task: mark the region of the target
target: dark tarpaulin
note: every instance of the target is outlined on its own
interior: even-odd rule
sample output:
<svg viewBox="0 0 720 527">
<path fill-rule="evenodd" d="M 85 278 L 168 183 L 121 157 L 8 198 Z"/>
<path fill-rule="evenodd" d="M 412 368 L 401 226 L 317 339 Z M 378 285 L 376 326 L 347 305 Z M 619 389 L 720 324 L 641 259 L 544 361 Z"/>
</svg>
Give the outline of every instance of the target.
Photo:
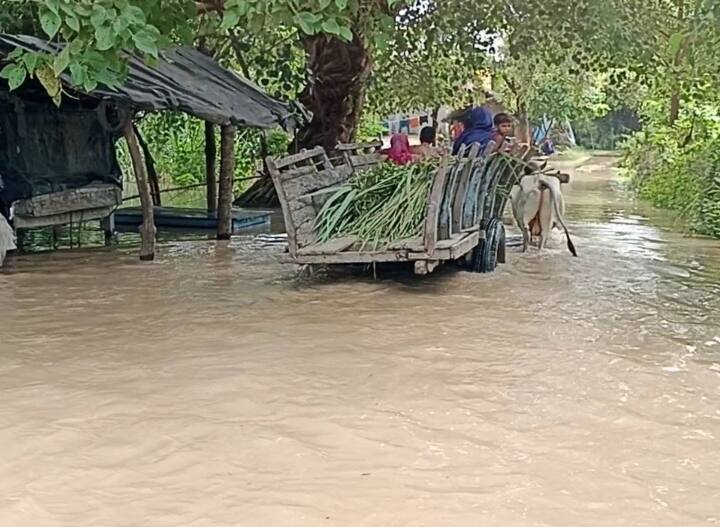
<svg viewBox="0 0 720 527">
<path fill-rule="evenodd" d="M 272 98 L 251 82 L 220 66 L 212 59 L 192 48 L 185 47 L 163 52 L 160 59 L 151 67 L 138 58 L 132 58 L 129 64 L 129 74 L 123 86 L 116 90 L 99 87 L 88 95 L 109 99 L 144 111 L 175 110 L 190 114 L 215 124 L 231 124 L 241 127 L 272 128 L 279 125 L 289 130 L 298 125 L 292 106 Z M 0 34 L 0 58 L 18 47 L 30 51 L 58 52 L 63 46 L 34 37 Z M 69 75 L 63 74 L 62 81 L 69 89 L 73 89 Z"/>
<path fill-rule="evenodd" d="M 95 182 L 109 183 L 122 187 L 122 176 L 115 152 L 115 136 L 104 128 L 95 109 L 89 109 L 76 102 L 65 104 L 59 109 L 51 101 L 24 101 L 10 98 L 0 82 L 0 210 L 6 209 L 15 201 L 39 195 L 82 187 Z"/>
</svg>

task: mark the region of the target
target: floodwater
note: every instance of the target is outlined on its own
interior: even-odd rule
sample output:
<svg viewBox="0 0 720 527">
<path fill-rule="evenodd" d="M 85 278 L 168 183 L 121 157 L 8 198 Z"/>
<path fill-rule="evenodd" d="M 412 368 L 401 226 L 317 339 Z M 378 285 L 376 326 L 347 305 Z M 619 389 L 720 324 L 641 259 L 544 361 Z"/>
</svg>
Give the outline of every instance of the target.
<svg viewBox="0 0 720 527">
<path fill-rule="evenodd" d="M 509 263 L 492 276 L 448 271 L 423 279 L 407 277 L 295 279 L 290 269 L 277 264 L 272 249 L 257 250 L 239 238 L 226 245 L 208 241 L 165 243 L 155 264 L 139 264 L 132 249 L 62 251 L 18 257 L 0 279 L 0 524 L 4 527 L 306 526 L 371 527 L 518 526 L 695 526 L 720 524 L 720 242 L 690 238 L 673 229 L 669 218 L 632 203 L 612 179 L 611 159 L 595 159 L 579 169 L 566 193 L 571 227 L 581 257 L 572 259 L 558 241 L 548 252 L 509 253 Z"/>
</svg>

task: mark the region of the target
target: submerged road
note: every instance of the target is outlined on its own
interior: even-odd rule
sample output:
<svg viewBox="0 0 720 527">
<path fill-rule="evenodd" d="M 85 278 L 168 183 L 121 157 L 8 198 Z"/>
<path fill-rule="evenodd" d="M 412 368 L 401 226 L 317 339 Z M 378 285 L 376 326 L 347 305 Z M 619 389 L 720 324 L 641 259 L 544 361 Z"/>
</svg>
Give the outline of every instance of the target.
<svg viewBox="0 0 720 527">
<path fill-rule="evenodd" d="M 318 526 L 359 527 L 698 526 L 720 524 L 720 243 L 683 236 L 668 217 L 631 201 L 618 186 L 611 158 L 594 158 L 576 169 L 567 192 L 568 216 L 580 257 L 570 258 L 559 236 L 548 252 L 509 253 L 509 262 L 492 276 L 448 271 L 426 278 L 351 278 L 298 281 L 270 250 L 258 251 L 241 239 L 219 247 L 213 242 L 181 242 L 163 245 L 158 262 L 139 265 L 134 249 L 60 252 L 22 256 L 0 278 L 0 520 L 2 527 Z"/>
</svg>

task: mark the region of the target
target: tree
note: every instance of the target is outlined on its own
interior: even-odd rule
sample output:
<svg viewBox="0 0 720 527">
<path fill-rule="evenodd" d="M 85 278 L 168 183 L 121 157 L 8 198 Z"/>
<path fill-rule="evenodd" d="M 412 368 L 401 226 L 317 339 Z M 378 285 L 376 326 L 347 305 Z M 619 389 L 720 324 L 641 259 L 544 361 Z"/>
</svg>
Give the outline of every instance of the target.
<svg viewBox="0 0 720 527">
<path fill-rule="evenodd" d="M 372 65 L 371 51 L 375 42 L 394 29 L 394 17 L 401 5 L 399 0 L 307 0 L 303 2 L 292 0 L 168 0 L 161 2 L 148 0 L 20 0 L 21 8 L 32 10 L 45 37 L 68 42 L 65 50 L 55 58 L 43 53 L 16 53 L 11 58 L 14 62 L 4 68 L 2 74 L 14 88 L 22 84 L 28 75 L 37 77 L 57 102 L 61 96 L 61 87 L 56 78 L 62 73 L 69 70 L 74 85 L 88 92 L 100 83 L 113 87 L 121 83 L 126 73 L 126 51 L 136 53 L 150 61 L 158 55 L 158 51 L 172 42 L 188 44 L 199 36 L 221 38 L 224 31 L 236 36 L 241 32 L 259 36 L 271 31 L 284 33 L 306 53 L 309 76 L 299 99 L 313 112 L 313 119 L 298 137 L 304 146 L 319 144 L 332 148 L 337 142 L 352 140 L 364 100 L 365 86 Z M 235 51 L 240 50 L 247 39 L 235 39 Z M 253 70 L 246 60 L 246 71 Z"/>
</svg>

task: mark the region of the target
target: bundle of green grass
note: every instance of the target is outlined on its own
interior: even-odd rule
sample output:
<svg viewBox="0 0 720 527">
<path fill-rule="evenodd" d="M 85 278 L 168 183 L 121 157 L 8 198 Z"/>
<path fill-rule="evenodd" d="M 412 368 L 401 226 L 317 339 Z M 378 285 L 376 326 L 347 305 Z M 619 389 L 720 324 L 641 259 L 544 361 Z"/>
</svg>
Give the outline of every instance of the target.
<svg viewBox="0 0 720 527">
<path fill-rule="evenodd" d="M 415 164 L 400 166 L 389 163 L 383 163 L 373 168 L 357 173 L 342 186 L 333 190 L 319 212 L 315 224 L 316 233 L 320 242 L 343 236 L 356 236 L 364 249 L 369 246 L 375 249 L 392 241 L 422 236 L 429 187 L 433 176 L 438 167 L 437 161 L 424 161 Z"/>
</svg>

